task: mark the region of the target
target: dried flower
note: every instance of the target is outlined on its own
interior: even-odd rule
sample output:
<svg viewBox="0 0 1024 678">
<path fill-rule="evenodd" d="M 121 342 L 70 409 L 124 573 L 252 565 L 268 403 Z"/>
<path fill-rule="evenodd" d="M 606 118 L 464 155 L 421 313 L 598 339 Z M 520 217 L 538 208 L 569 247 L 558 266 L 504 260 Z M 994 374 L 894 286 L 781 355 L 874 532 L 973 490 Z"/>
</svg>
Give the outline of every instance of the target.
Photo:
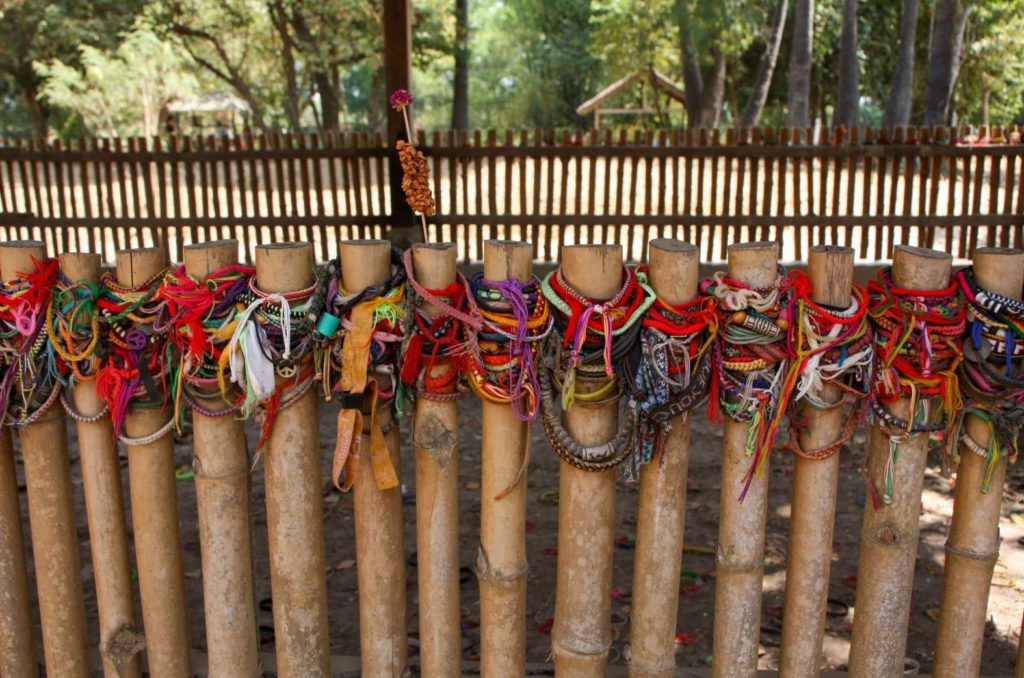
<svg viewBox="0 0 1024 678">
<path fill-rule="evenodd" d="M 415 102 L 410 92 L 404 89 L 398 89 L 393 92 L 390 98 L 390 104 L 394 109 L 399 110 Z"/>
<path fill-rule="evenodd" d="M 406 201 L 413 210 L 423 215 L 430 216 L 435 215 L 435 201 L 431 191 L 429 166 L 425 156 L 411 144 L 398 139 L 396 146 L 403 171 L 403 177 L 401 185 L 406 197 Z"/>
</svg>

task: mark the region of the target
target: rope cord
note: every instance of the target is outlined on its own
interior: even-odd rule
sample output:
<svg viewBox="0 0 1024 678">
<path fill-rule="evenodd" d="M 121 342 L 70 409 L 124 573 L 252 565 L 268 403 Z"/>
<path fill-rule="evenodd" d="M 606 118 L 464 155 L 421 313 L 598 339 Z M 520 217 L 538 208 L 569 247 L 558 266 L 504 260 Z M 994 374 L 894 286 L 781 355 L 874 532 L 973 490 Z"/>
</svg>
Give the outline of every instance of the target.
<svg viewBox="0 0 1024 678">
<path fill-rule="evenodd" d="M 633 382 L 629 404 L 637 419 L 633 459 L 626 475 L 636 477 L 640 465 L 649 463 L 662 452 L 662 446 L 676 416 L 692 411 L 704 401 L 712 384 L 711 347 L 717 335 L 719 325 L 715 297 L 698 297 L 684 304 L 670 305 L 659 297 L 643 317 L 640 340 L 642 348 L 640 361 Z"/>
<path fill-rule="evenodd" d="M 541 289 L 553 309 L 554 322 L 550 336 L 545 342 L 538 376 L 545 432 L 550 443 L 561 459 L 582 470 L 600 471 L 612 468 L 624 461 L 630 452 L 634 434 L 635 418 L 630 410 L 614 439 L 601 445 L 585 446 L 575 441 L 563 426 L 559 409 L 555 402 L 555 391 L 561 392 L 561 411 L 567 411 L 574 406 L 597 407 L 619 401 L 632 381 L 639 361 L 641 319 L 655 301 L 655 295 L 646 282 L 646 274 L 630 267 L 623 267 L 622 288 L 609 300 L 600 302 L 586 297 L 568 285 L 560 268 L 544 279 Z M 585 383 L 590 387 L 578 391 L 576 385 Z"/>
<path fill-rule="evenodd" d="M 721 329 L 712 347 L 716 373 L 709 400 L 708 415 L 712 421 L 720 420 L 722 410 L 732 421 L 749 423 L 745 451 L 752 461 L 739 498 L 743 501 L 755 476 L 760 473 L 764 462 L 771 450 L 785 407 L 783 388 L 787 373 L 790 353 L 786 338 L 792 324 L 791 280 L 781 267 L 771 287 L 757 289 L 729 277 L 721 270 L 701 283 L 701 292 L 716 298 Z"/>
<path fill-rule="evenodd" d="M 867 289 L 854 284 L 849 305 L 842 310 L 813 302 L 810 283 L 802 272 L 794 271 L 790 276 L 795 282 L 793 287 L 795 303 L 795 335 L 792 339 L 793 358 L 784 392 L 788 392 L 789 440 L 787 448 L 799 456 L 809 459 L 825 459 L 837 453 L 852 437 L 858 423 L 865 415 L 871 380 L 874 356 L 874 344 L 867 313 L 868 307 Z M 841 407 L 848 402 L 853 402 L 842 428 L 833 442 L 818 449 L 807 450 L 800 444 L 799 430 L 808 424 L 798 413 L 802 403 L 819 410 L 830 410 Z M 839 391 L 839 398 L 833 402 L 826 401 L 823 396 L 828 384 Z"/>
<path fill-rule="evenodd" d="M 869 282 L 869 315 L 875 330 L 876 360 L 873 394 L 870 398 L 872 418 L 889 437 L 890 450 L 884 473 L 883 503 L 891 503 L 895 464 L 898 459 L 899 446 L 922 432 L 939 441 L 945 438 L 948 423 L 956 421 L 963 406 L 956 371 L 963 358 L 962 337 L 966 325 L 962 291 L 955 279 L 948 287 L 937 290 L 900 289 L 893 286 L 890 268 L 880 270 L 877 278 Z M 892 414 L 886 406 L 908 397 L 910 417 L 902 419 Z M 869 482 L 869 489 L 877 507 L 877 489 Z M 955 436 L 948 436 L 947 446 L 952 444 Z"/>
<path fill-rule="evenodd" d="M 951 464 L 959 463 L 957 440 L 972 452 L 986 459 L 986 469 L 983 479 L 982 492 L 988 492 L 995 471 L 1001 459 L 1008 456 L 1012 462 L 1018 456 L 1024 423 L 1024 303 L 980 288 L 970 267 L 956 273 L 956 281 L 966 301 L 965 331 L 963 338 L 963 359 L 957 370 L 959 387 L 966 403 L 954 427 Z M 964 423 L 966 414 L 973 415 L 983 422 L 989 434 L 988 444 L 981 444 L 970 435 Z"/>
<path fill-rule="evenodd" d="M 5 369 L 0 382 L 0 410 L 3 414 L 5 425 L 20 428 L 36 421 L 58 401 L 62 389 L 56 362 L 57 354 L 45 331 L 47 312 L 58 277 L 58 262 L 54 259 L 37 260 L 33 257 L 31 271 L 18 272 L 14 280 L 0 282 L 0 361 Z"/>
</svg>

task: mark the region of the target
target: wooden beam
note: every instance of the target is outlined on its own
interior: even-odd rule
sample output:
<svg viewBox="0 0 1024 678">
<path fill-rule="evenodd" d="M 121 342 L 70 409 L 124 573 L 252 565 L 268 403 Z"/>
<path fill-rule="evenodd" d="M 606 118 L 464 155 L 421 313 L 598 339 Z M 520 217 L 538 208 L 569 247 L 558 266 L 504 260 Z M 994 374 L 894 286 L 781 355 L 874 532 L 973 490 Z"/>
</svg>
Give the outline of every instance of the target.
<svg viewBox="0 0 1024 678">
<path fill-rule="evenodd" d="M 411 15 L 409 0 L 384 0 L 383 13 L 385 86 L 388 98 L 397 89 L 411 90 Z M 408 242 L 416 237 L 415 215 L 406 202 L 401 187 L 402 173 L 397 154 L 394 150 L 395 142 L 406 137 L 403 115 L 389 106 L 387 122 L 388 158 L 390 198 L 394 227 L 391 232 L 391 239 L 396 242 Z"/>
</svg>

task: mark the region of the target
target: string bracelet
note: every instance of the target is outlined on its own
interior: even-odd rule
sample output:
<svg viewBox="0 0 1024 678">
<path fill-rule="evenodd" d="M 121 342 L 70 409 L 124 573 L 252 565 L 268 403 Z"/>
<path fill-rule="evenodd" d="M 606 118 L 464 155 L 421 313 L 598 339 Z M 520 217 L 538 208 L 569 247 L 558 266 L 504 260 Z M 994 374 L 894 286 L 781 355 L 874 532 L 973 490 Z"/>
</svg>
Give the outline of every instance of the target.
<svg viewBox="0 0 1024 678">
<path fill-rule="evenodd" d="M 629 404 L 637 419 L 632 462 L 627 469 L 627 476 L 636 477 L 640 466 L 660 457 L 663 443 L 671 429 L 675 417 L 690 412 L 704 402 L 712 382 L 711 348 L 718 332 L 719 322 L 716 310 L 717 301 L 715 297 L 701 296 L 683 304 L 671 305 L 658 297 L 642 319 L 640 362 L 632 383 Z"/>
<path fill-rule="evenodd" d="M 421 398 L 439 401 L 449 401 L 460 397 L 461 377 L 478 358 L 473 352 L 478 350 L 476 335 L 484 325 L 466 277 L 457 272 L 455 282 L 443 289 L 434 290 L 423 287 L 415 278 L 411 250 L 405 250 L 403 261 L 411 293 L 411 319 L 402 349 L 402 364 L 400 378 L 410 399 Z"/>
<path fill-rule="evenodd" d="M 1024 423 L 1024 303 L 983 289 L 978 286 L 971 267 L 958 271 L 955 278 L 966 303 L 965 329 L 963 337 L 963 359 L 957 370 L 959 386 L 964 400 L 964 407 L 954 425 L 951 464 L 959 464 L 959 443 L 969 451 L 986 459 L 986 469 L 983 477 L 982 492 L 989 492 L 992 479 L 1000 461 L 1008 457 L 1012 463 L 1018 456 Z M 983 422 L 989 433 L 989 441 L 983 445 L 972 437 L 964 424 L 969 413 Z"/>
<path fill-rule="evenodd" d="M 868 301 L 866 287 L 853 285 L 850 303 L 842 309 L 813 302 L 811 286 L 804 273 L 795 270 L 792 274 L 795 322 L 791 345 L 793 353 L 790 370 L 784 390 L 790 424 L 788 450 L 806 459 L 825 459 L 839 452 L 852 437 L 859 422 L 865 416 L 874 363 L 874 342 L 868 317 Z M 798 413 L 803 403 L 819 410 L 831 410 L 842 407 L 848 403 L 852 403 L 841 429 L 833 442 L 818 449 L 808 450 L 800 444 L 799 431 L 808 424 Z M 823 394 L 828 384 L 839 391 L 839 397 L 831 402 L 824 399 Z"/>
<path fill-rule="evenodd" d="M 875 335 L 875 373 L 873 393 L 870 397 L 872 418 L 888 436 L 890 444 L 889 456 L 885 467 L 881 503 L 891 503 L 893 481 L 900 445 L 920 434 L 927 434 L 932 440 L 946 440 L 948 457 L 956 436 L 946 436 L 948 426 L 957 420 L 964 405 L 958 384 L 957 369 L 963 359 L 963 334 L 966 327 L 963 293 L 956 279 L 943 290 L 918 290 L 897 288 L 893 285 L 890 267 L 879 271 L 877 278 L 868 282 L 869 312 Z M 904 420 L 892 414 L 886 406 L 908 397 L 911 416 Z M 869 490 L 877 508 L 878 490 L 869 481 Z"/>
<path fill-rule="evenodd" d="M 0 363 L 3 367 L 3 375 L 0 379 L 0 411 L 5 425 L 20 428 L 39 420 L 58 400 L 61 392 L 60 369 L 56 364 L 58 356 L 44 329 L 53 292 L 58 280 L 59 265 L 56 259 L 32 259 L 32 271 L 18 272 L 14 280 L 0 282 Z"/>
<path fill-rule="evenodd" d="M 554 450 L 564 461 L 583 470 L 600 471 L 612 468 L 622 463 L 630 453 L 634 436 L 635 419 L 632 410 L 628 410 L 616 437 L 604 445 L 586 446 L 574 441 L 561 422 L 561 413 L 573 407 L 597 407 L 620 402 L 637 369 L 642 318 L 655 301 L 655 294 L 647 284 L 645 273 L 632 267 L 624 267 L 621 288 L 607 302 L 589 299 L 568 285 L 560 268 L 543 279 L 540 289 L 552 307 L 553 323 L 549 337 L 544 343 L 538 373 L 545 432 Z M 578 389 L 578 384 L 587 384 L 587 388 Z"/>
<path fill-rule="evenodd" d="M 759 289 L 728 277 L 722 270 L 701 282 L 701 293 L 716 298 L 720 329 L 712 345 L 714 374 L 707 414 L 712 421 L 720 420 L 722 411 L 733 421 L 749 423 L 744 452 L 753 459 L 739 497 L 741 502 L 772 448 L 785 405 L 781 398 L 783 385 L 787 374 L 790 352 L 788 337 L 792 322 L 791 283 L 784 270 L 780 268 L 772 285 Z"/>
<path fill-rule="evenodd" d="M 169 381 L 172 359 L 168 344 L 170 323 L 165 311 L 165 301 L 156 297 L 166 270 L 164 270 L 135 287 L 120 285 L 112 273 L 103 274 L 100 284 L 101 294 L 96 303 L 100 311 L 101 324 L 106 328 L 107 345 L 104 351 L 103 364 L 96 377 L 96 392 L 109 409 L 115 433 L 121 436 L 129 406 L 148 408 L 162 408 L 167 404 L 171 388 Z"/>
</svg>

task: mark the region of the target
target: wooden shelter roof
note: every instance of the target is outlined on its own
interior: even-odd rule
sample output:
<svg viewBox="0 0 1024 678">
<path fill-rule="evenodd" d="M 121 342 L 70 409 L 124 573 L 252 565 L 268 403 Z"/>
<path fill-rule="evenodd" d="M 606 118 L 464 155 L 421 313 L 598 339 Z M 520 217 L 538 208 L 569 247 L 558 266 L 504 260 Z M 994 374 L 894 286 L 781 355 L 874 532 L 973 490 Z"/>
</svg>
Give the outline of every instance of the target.
<svg viewBox="0 0 1024 678">
<path fill-rule="evenodd" d="M 593 97 L 577 107 L 576 112 L 580 115 L 585 115 L 595 111 L 607 100 L 641 80 L 646 80 L 653 88 L 662 90 L 670 96 L 685 105 L 685 92 L 683 87 L 676 83 L 652 66 L 640 69 L 612 83 Z"/>
</svg>

